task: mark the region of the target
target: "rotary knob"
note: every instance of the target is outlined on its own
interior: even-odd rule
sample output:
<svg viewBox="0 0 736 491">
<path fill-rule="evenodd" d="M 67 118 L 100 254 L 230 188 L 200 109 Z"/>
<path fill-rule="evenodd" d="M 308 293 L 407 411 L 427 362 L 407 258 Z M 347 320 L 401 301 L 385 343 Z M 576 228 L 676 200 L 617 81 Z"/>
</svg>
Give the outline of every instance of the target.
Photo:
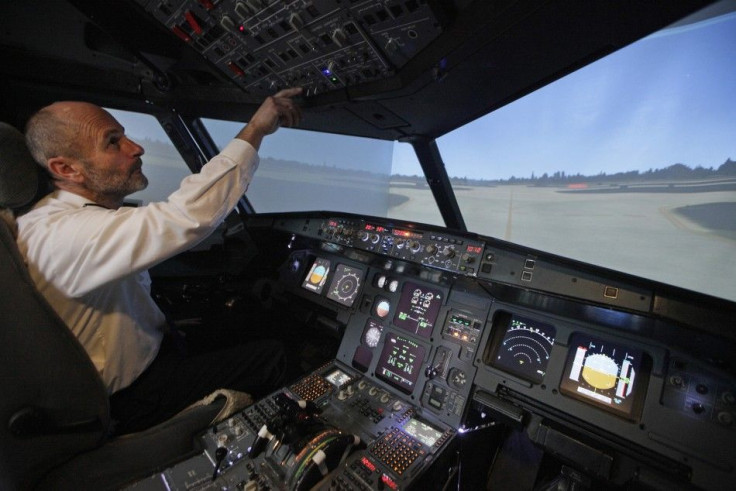
<svg viewBox="0 0 736 491">
<path fill-rule="evenodd" d="M 461 256 L 461 260 L 469 264 L 471 264 L 475 262 L 475 257 L 474 257 L 467 253 L 465 253 Z"/>
<path fill-rule="evenodd" d="M 417 241 L 411 241 L 409 244 L 409 248 L 412 253 L 416 253 L 420 251 L 421 249 L 421 244 Z"/>
<path fill-rule="evenodd" d="M 431 244 L 427 246 L 426 245 L 425 252 L 426 250 L 427 254 L 432 255 L 436 254 L 436 253 L 438 249 L 436 245 L 432 244 Z"/>
<path fill-rule="evenodd" d="M 454 247 L 448 246 L 449 247 L 445 247 L 442 253 L 445 257 L 449 259 L 453 258 L 456 254 Z"/>
<path fill-rule="evenodd" d="M 456 388 L 462 388 L 467 382 L 467 377 L 464 371 L 454 367 L 449 371 L 448 378 L 449 382 Z"/>
</svg>

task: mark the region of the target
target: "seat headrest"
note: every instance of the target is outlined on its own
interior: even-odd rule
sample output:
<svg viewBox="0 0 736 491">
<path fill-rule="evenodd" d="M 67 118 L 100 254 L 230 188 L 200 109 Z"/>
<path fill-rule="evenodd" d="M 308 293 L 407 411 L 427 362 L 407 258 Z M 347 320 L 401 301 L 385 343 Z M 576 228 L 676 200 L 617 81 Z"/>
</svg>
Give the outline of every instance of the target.
<svg viewBox="0 0 736 491">
<path fill-rule="evenodd" d="M 29 204 L 35 197 L 39 189 L 39 167 L 31 155 L 27 147 L 22 133 L 12 126 L 8 124 L 0 122 L 0 207 L 17 209 Z"/>
</svg>

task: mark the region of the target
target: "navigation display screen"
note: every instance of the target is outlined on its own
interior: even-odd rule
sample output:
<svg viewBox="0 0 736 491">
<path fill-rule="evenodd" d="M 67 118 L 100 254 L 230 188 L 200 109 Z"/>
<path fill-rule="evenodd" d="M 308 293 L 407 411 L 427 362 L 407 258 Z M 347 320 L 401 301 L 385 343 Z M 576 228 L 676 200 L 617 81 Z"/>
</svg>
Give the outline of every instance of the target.
<svg viewBox="0 0 736 491">
<path fill-rule="evenodd" d="M 397 389 L 408 394 L 412 392 L 416 383 L 426 351 L 425 347 L 413 341 L 390 332 L 386 337 L 383 350 L 376 367 L 376 376 L 382 379 Z"/>
<path fill-rule="evenodd" d="M 425 445 L 431 447 L 436 443 L 443 434 L 443 433 L 430 425 L 414 418 L 410 418 L 403 428 L 404 432 L 411 436 Z"/>
<path fill-rule="evenodd" d="M 555 341 L 556 328 L 551 325 L 514 315 L 498 315 L 497 328 L 506 329 L 502 339 L 496 348 L 495 354 L 491 361 L 492 365 L 532 382 L 541 383 L 546 372 L 552 347 Z"/>
<path fill-rule="evenodd" d="M 343 264 L 338 264 L 327 294 L 327 298 L 337 301 L 339 303 L 348 307 L 352 306 L 358 294 L 360 288 L 363 275 L 363 271 Z"/>
<path fill-rule="evenodd" d="M 647 377 L 644 368 L 644 354 L 641 350 L 598 339 L 578 333 L 573 335 L 560 389 L 562 393 L 610 411 L 631 420 L 636 420 L 646 388 Z"/>
<path fill-rule="evenodd" d="M 434 324 L 436 320 L 443 301 L 443 295 L 441 291 L 429 288 L 410 282 L 406 282 L 403 287 L 402 292 L 393 322 L 397 326 L 411 333 L 427 338 L 431 336 Z"/>
<path fill-rule="evenodd" d="M 330 268 L 330 261 L 322 258 L 316 258 L 309 272 L 303 282 L 302 287 L 318 294 L 321 294 L 325 284 Z"/>
</svg>

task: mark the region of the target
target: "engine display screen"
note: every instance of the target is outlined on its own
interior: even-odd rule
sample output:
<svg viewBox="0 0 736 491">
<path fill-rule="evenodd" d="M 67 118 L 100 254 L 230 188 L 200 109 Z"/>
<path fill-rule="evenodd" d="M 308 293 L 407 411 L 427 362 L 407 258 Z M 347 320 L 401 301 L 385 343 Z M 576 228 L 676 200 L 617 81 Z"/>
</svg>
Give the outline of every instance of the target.
<svg viewBox="0 0 736 491">
<path fill-rule="evenodd" d="M 360 288 L 363 275 L 363 271 L 343 264 L 338 264 L 334 274 L 327 294 L 327 298 L 337 301 L 339 303 L 348 307 L 352 306 L 358 294 Z"/>
<path fill-rule="evenodd" d="M 316 258 L 309 272 L 303 282 L 302 287 L 318 294 L 321 294 L 327 279 L 330 268 L 330 261 L 322 258 Z"/>
<path fill-rule="evenodd" d="M 499 321 L 495 327 L 505 329 L 503 337 L 496 348 L 495 355 L 491 361 L 492 365 L 532 382 L 541 383 L 546 372 L 552 347 L 555 341 L 556 328 L 551 325 L 514 315 L 508 316 L 504 315 L 497 317 Z"/>
<path fill-rule="evenodd" d="M 386 337 L 383 350 L 376 368 L 376 376 L 382 379 L 397 389 L 408 394 L 412 392 L 416 383 L 426 351 L 425 347 L 413 341 L 390 332 Z"/>
<path fill-rule="evenodd" d="M 434 324 L 436 320 L 443 301 L 443 296 L 442 292 L 413 283 L 407 281 L 403 287 L 401 297 L 399 301 L 393 323 L 397 326 L 411 333 L 427 338 L 431 336 Z"/>
<path fill-rule="evenodd" d="M 403 431 L 426 446 L 431 447 L 440 439 L 443 433 L 430 425 L 414 418 L 410 418 L 403 428 Z"/>
<path fill-rule="evenodd" d="M 643 397 L 646 390 L 647 378 L 644 355 L 642 350 L 598 339 L 578 333 L 573 335 L 560 389 L 562 393 L 602 408 L 631 420 L 637 419 Z"/>
</svg>

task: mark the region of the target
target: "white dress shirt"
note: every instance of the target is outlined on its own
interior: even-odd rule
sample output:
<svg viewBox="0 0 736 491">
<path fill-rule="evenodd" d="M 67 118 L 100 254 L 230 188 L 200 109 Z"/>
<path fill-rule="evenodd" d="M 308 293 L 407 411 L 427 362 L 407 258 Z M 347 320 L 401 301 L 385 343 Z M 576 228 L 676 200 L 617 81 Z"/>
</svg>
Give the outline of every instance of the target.
<svg viewBox="0 0 736 491">
<path fill-rule="evenodd" d="M 211 234 L 244 195 L 258 165 L 257 151 L 244 140 L 234 139 L 198 173 L 185 178 L 178 189 L 164 202 L 152 203 L 138 208 L 124 207 L 114 210 L 92 205 L 87 198 L 58 189 L 42 199 L 26 214 L 18 218 L 19 231 L 18 245 L 28 265 L 30 274 L 38 289 L 83 345 L 111 393 L 127 387 L 140 375 L 157 355 L 161 342 L 165 317 L 151 297 L 148 268 L 191 248 Z"/>
</svg>

